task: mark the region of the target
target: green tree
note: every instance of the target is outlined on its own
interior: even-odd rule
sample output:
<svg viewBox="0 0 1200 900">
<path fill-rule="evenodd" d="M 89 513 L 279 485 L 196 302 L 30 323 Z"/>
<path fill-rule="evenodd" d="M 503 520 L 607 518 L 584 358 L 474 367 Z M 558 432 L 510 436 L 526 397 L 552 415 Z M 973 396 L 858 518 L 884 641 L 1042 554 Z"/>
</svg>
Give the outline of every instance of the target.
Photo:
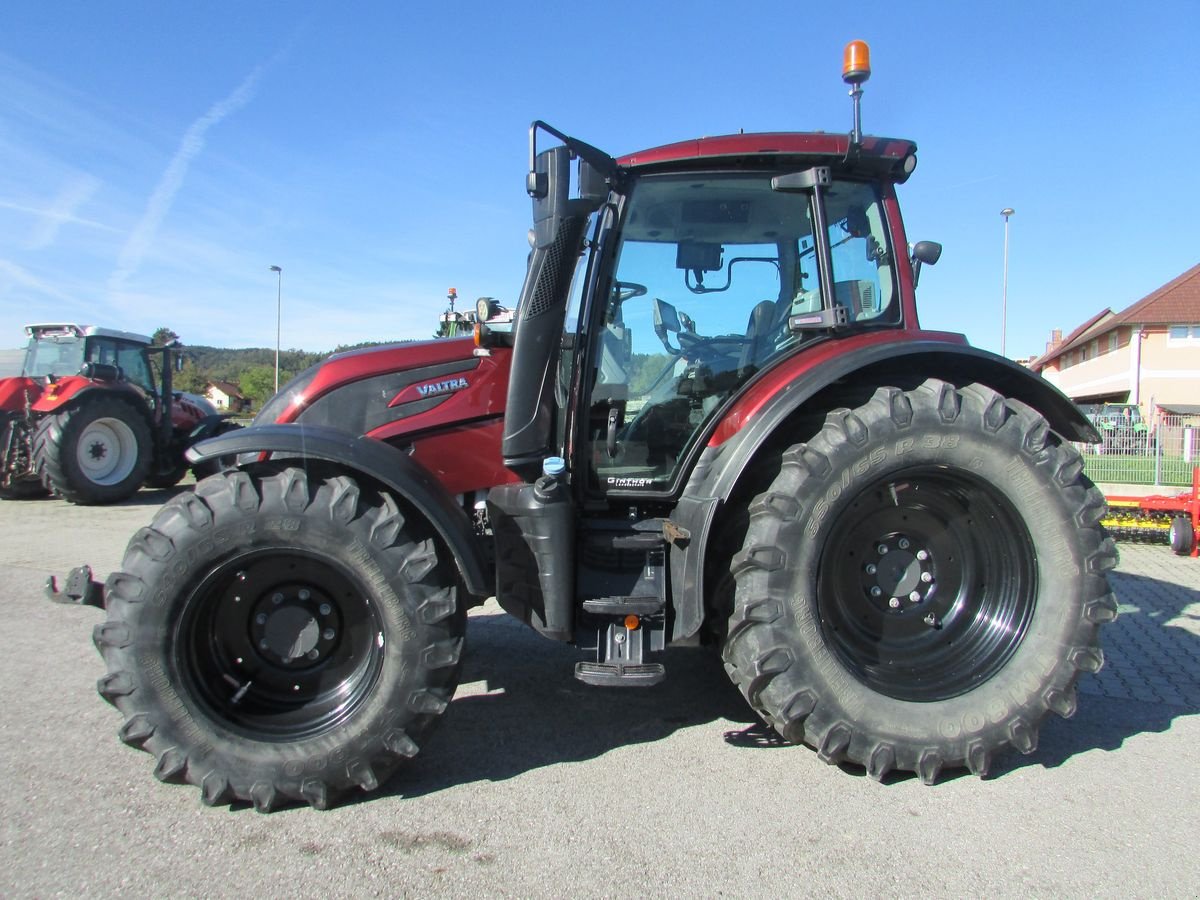
<svg viewBox="0 0 1200 900">
<path fill-rule="evenodd" d="M 163 346 L 179 340 L 179 335 L 169 328 L 165 326 L 159 326 L 152 335 L 151 342 L 152 346 Z"/>
<path fill-rule="evenodd" d="M 203 394 L 206 390 L 209 379 L 205 373 L 200 370 L 193 360 L 185 358 L 182 370 L 174 374 L 173 385 L 175 389 L 192 393 Z"/>
<path fill-rule="evenodd" d="M 241 374 L 238 383 L 241 393 L 249 398 L 256 408 L 261 408 L 262 404 L 274 394 L 274 382 L 275 376 L 273 366 L 257 365 L 248 368 Z M 281 382 L 283 373 L 281 371 Z"/>
</svg>

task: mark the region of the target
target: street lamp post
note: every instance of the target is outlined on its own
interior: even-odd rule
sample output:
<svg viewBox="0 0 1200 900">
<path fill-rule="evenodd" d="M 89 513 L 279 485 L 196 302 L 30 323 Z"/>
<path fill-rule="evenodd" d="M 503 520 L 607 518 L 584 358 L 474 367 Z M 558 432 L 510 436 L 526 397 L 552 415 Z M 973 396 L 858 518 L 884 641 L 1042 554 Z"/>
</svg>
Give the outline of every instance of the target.
<svg viewBox="0 0 1200 900">
<path fill-rule="evenodd" d="M 1006 207 L 1000 211 L 1004 219 L 1004 249 L 1003 272 L 1002 315 L 1001 355 L 1006 356 L 1007 293 L 1008 281 L 1009 235 L 1009 219 L 1014 213 L 1014 209 Z"/>
<path fill-rule="evenodd" d="M 269 270 L 277 273 L 277 318 L 275 360 L 275 393 L 277 394 L 279 390 L 280 348 L 281 312 L 281 284 L 282 270 L 280 266 L 276 265 L 270 265 Z"/>
</svg>

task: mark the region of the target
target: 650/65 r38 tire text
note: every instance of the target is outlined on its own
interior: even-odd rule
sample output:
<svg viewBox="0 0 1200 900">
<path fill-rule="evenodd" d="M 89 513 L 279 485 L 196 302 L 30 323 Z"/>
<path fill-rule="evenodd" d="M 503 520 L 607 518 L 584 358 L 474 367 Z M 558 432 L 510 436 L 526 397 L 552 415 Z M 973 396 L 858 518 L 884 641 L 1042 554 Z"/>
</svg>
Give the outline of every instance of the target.
<svg viewBox="0 0 1200 900">
<path fill-rule="evenodd" d="M 1040 724 L 1049 713 L 1074 714 L 1078 674 L 1102 666 L 1097 628 L 1117 615 L 1105 574 L 1117 563 L 1116 549 L 1099 524 L 1105 509 L 1103 497 L 1085 477 L 1078 452 L 1059 442 L 1036 411 L 976 384 L 964 389 L 931 379 L 912 391 L 881 387 L 861 408 L 834 410 L 816 437 L 785 452 L 779 476 L 753 503 L 743 549 L 734 559 L 735 604 L 723 653 L 729 674 L 755 709 L 788 740 L 810 744 L 826 762 L 860 764 L 876 779 L 893 770 L 913 771 L 931 784 L 943 769 L 963 767 L 984 776 L 995 753 L 1009 747 L 1032 753 Z"/>
<path fill-rule="evenodd" d="M 106 584 L 107 621 L 95 629 L 94 640 L 109 669 L 97 688 L 125 717 L 120 738 L 155 755 L 157 778 L 199 785 L 206 805 L 247 800 L 262 812 L 293 801 L 324 809 L 349 788 L 376 789 L 410 756 L 451 699 L 459 672 L 466 618 L 453 573 L 441 559 L 431 531 L 415 512 L 401 509 L 390 495 L 360 486 L 346 475 L 317 476 L 279 466 L 217 474 L 171 500 L 129 543 L 122 567 Z"/>
</svg>

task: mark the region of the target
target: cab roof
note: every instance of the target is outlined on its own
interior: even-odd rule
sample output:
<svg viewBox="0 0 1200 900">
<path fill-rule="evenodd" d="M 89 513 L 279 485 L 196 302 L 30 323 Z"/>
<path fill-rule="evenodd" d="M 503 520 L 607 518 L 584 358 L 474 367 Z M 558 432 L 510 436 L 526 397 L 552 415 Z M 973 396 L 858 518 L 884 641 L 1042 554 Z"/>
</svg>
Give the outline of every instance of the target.
<svg viewBox="0 0 1200 900">
<path fill-rule="evenodd" d="M 845 158 L 851 153 L 850 135 L 842 133 L 810 132 L 771 132 L 703 137 L 639 151 L 619 158 L 616 162 L 623 168 L 634 170 L 645 168 L 693 168 L 698 160 L 710 159 L 717 161 L 735 158 L 778 156 Z M 904 139 L 864 136 L 854 155 L 860 161 L 879 160 L 888 171 L 893 169 L 903 177 L 902 160 L 916 152 L 916 143 Z"/>
</svg>

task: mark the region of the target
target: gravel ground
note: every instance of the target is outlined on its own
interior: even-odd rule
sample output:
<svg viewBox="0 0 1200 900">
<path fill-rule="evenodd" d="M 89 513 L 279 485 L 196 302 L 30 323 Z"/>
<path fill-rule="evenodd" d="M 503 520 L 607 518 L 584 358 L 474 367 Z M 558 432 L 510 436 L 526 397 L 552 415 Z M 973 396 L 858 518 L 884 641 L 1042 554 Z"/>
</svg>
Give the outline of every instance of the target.
<svg viewBox="0 0 1200 900">
<path fill-rule="evenodd" d="M 1006 757 L 986 781 L 963 774 L 927 788 L 908 776 L 877 784 L 859 773 L 823 765 L 811 751 L 767 741 L 712 653 L 688 649 L 668 650 L 666 683 L 644 691 L 590 689 L 572 679 L 575 651 L 545 641 L 489 605 L 473 612 L 463 687 L 419 759 L 379 792 L 323 813 L 300 807 L 263 817 L 247 807 L 204 808 L 196 789 L 155 782 L 152 758 L 118 742 L 119 715 L 94 693 L 104 668 L 90 641 L 100 610 L 46 603 L 41 594 L 46 577 L 87 561 L 101 577 L 119 564 L 125 541 L 169 494 L 146 491 L 116 508 L 76 508 L 56 500 L 0 503 L 0 587 L 9 645 L 0 662 L 5 699 L 0 743 L 0 897 L 102 896 L 626 896 L 631 894 L 761 897 L 781 896 L 1195 897 L 1200 891 L 1200 784 L 1195 747 L 1200 737 L 1200 560 L 1176 558 L 1163 546 L 1122 545 L 1122 563 L 1112 577 L 1123 615 L 1105 631 L 1106 667 L 1081 682 L 1080 710 L 1072 721 L 1050 720 L 1033 755 Z"/>
</svg>

